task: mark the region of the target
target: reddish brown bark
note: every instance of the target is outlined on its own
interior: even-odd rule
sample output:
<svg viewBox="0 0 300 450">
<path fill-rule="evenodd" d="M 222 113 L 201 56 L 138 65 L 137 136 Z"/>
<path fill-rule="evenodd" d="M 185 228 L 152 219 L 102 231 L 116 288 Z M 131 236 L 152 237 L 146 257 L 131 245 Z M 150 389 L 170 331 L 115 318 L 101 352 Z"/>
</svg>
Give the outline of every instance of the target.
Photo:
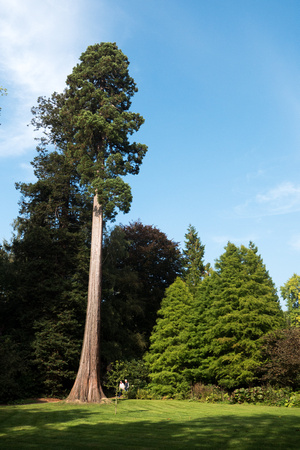
<svg viewBox="0 0 300 450">
<path fill-rule="evenodd" d="M 100 382 L 100 315 L 102 267 L 102 248 L 103 226 L 103 215 L 102 206 L 99 204 L 97 195 L 95 195 L 93 205 L 92 233 L 88 295 L 88 300 L 84 338 L 79 367 L 76 379 L 72 389 L 67 399 L 70 402 L 98 402 L 106 398 L 102 390 Z"/>
</svg>

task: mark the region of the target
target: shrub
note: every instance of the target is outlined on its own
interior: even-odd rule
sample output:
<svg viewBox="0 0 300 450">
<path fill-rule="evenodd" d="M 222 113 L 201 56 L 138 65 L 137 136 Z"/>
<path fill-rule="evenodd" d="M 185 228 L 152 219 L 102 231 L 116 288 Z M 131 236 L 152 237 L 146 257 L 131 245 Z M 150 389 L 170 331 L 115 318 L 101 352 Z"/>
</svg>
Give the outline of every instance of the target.
<svg viewBox="0 0 300 450">
<path fill-rule="evenodd" d="M 300 407 L 300 392 L 293 392 L 289 387 L 285 388 L 275 388 L 271 386 L 262 386 L 264 387 L 243 388 L 237 389 L 231 394 L 230 399 L 230 403 L 250 403 L 254 404 L 261 403 L 272 406 Z"/>
<path fill-rule="evenodd" d="M 217 402 L 228 401 L 229 397 L 229 395 L 223 390 L 219 387 L 214 385 L 203 385 L 205 384 L 199 382 L 192 386 L 191 391 L 191 397 L 192 399 L 196 399 L 202 402 L 216 403 Z"/>
<path fill-rule="evenodd" d="M 242 388 L 234 390 L 230 398 L 230 402 L 233 403 L 254 403 L 252 404 L 260 403 L 264 401 L 264 393 L 263 388 L 259 387 L 254 387 L 252 388 Z"/>
</svg>

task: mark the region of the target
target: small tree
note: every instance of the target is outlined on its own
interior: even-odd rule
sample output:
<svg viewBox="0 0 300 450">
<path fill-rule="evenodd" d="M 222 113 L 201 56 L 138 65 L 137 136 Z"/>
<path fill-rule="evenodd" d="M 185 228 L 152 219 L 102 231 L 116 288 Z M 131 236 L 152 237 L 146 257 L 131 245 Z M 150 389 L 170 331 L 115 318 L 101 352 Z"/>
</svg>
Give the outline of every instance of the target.
<svg viewBox="0 0 300 450">
<path fill-rule="evenodd" d="M 282 297 L 286 301 L 287 311 L 287 316 L 289 325 L 300 327 L 300 275 L 294 274 L 280 289 Z"/>
</svg>

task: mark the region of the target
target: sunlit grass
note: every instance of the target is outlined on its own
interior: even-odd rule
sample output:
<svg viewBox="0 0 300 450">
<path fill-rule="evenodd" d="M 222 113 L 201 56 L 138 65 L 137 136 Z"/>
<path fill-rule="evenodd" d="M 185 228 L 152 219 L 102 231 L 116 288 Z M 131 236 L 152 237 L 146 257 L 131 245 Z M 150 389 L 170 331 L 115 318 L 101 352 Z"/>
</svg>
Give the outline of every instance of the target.
<svg viewBox="0 0 300 450">
<path fill-rule="evenodd" d="M 89 405 L 85 404 L 72 405 L 62 402 L 58 403 L 36 404 L 0 407 L 0 449 L 59 449 L 101 448 L 108 449 L 122 448 L 135 449 L 190 449 L 194 448 L 209 449 L 300 449 L 300 409 L 242 405 L 208 404 L 184 401 L 123 400 L 118 403 L 116 415 L 114 404 Z"/>
</svg>

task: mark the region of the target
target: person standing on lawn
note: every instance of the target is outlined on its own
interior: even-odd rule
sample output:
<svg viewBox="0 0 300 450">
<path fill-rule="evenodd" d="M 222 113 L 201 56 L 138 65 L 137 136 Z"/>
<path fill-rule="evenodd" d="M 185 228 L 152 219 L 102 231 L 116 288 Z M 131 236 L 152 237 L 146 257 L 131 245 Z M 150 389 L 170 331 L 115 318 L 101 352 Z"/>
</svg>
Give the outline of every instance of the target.
<svg viewBox="0 0 300 450">
<path fill-rule="evenodd" d="M 125 389 L 125 386 L 122 380 L 121 380 L 119 384 L 119 391 L 118 395 L 120 398 L 122 394 Z"/>
</svg>

